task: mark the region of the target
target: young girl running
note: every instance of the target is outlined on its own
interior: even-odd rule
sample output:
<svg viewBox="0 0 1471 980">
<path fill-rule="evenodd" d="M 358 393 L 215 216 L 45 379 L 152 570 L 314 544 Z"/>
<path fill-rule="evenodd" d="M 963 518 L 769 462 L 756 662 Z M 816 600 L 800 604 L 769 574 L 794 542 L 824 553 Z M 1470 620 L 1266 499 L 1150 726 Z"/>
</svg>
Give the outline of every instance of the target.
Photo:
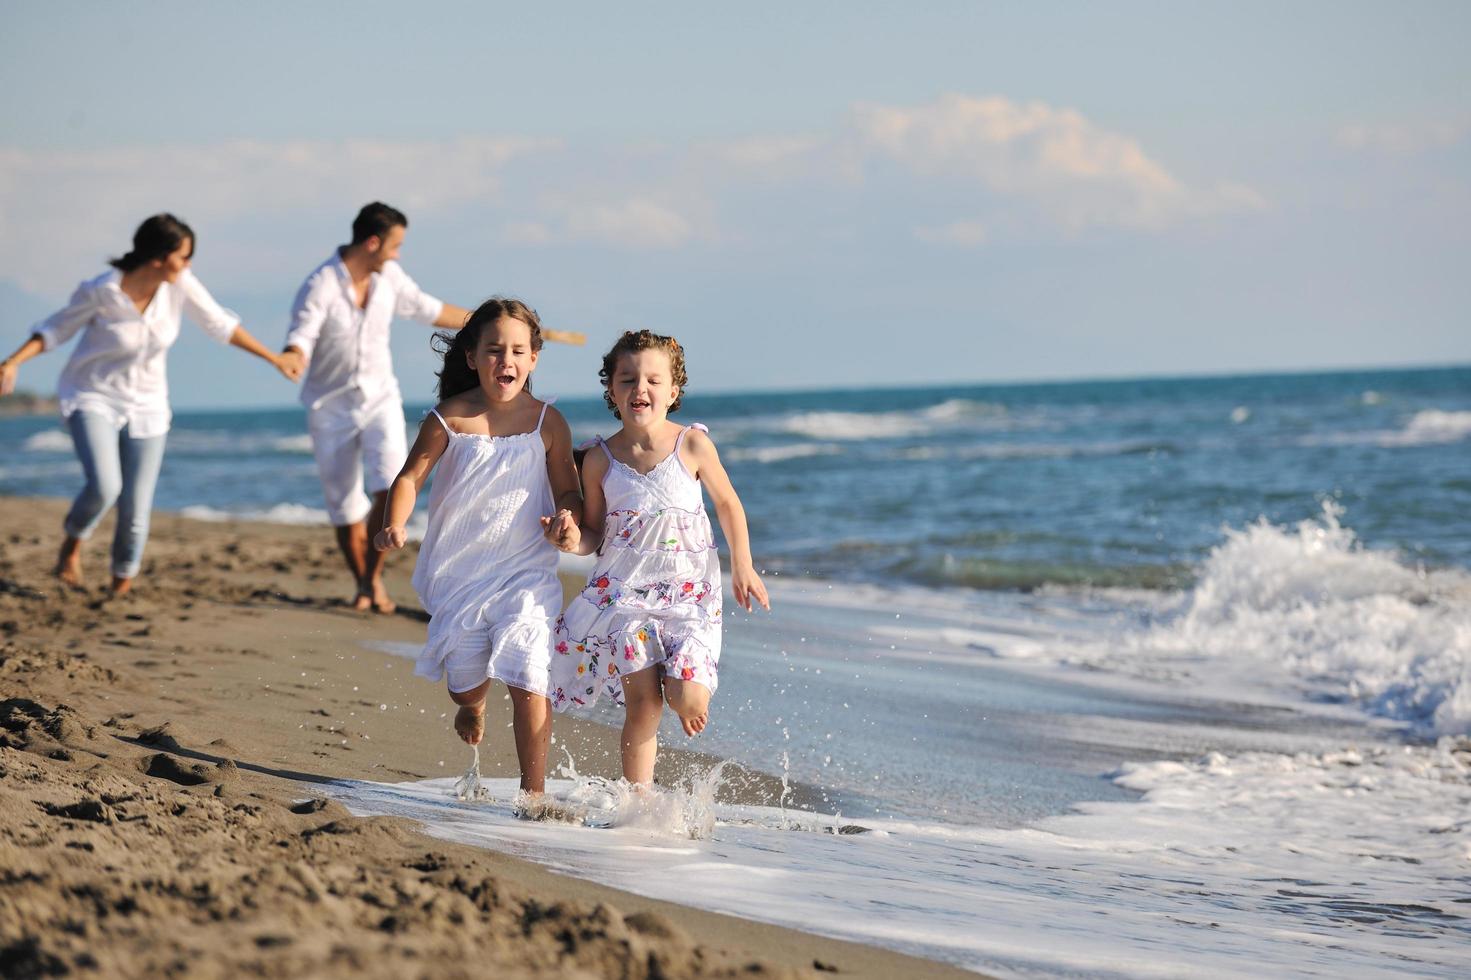
<svg viewBox="0 0 1471 980">
<path fill-rule="evenodd" d="M 717 686 L 722 600 L 719 560 L 700 487 L 708 491 L 731 549 L 731 582 L 737 603 L 750 612 L 754 601 L 769 610 L 766 588 L 752 566 L 745 513 L 703 425 L 680 426 L 666 417 L 678 409 L 687 378 L 682 348 L 673 338 L 642 331 L 625 333 L 604 358 L 600 373 L 607 403 L 624 427 L 584 458 L 582 477 L 586 519 L 580 528 L 571 509 L 557 513 L 549 532 L 563 550 L 600 556 L 587 585 L 555 624 L 552 660 L 552 704 L 558 710 L 593 703 L 604 692 L 626 708 L 622 739 L 623 774 L 631 784 L 649 784 L 653 779 L 659 721 L 665 701 L 677 714 L 687 735 L 698 734 L 706 726 L 710 698 Z"/>
<path fill-rule="evenodd" d="M 475 310 L 459 333 L 439 338 L 445 362 L 439 376 L 439 405 L 425 418 L 404 466 L 391 486 L 384 527 L 374 542 L 382 550 L 402 548 L 417 495 L 436 463 L 442 462 L 430 496 L 427 526 L 412 581 L 432 621 L 415 672 L 434 680 L 446 676 L 450 697 L 459 707 L 453 726 L 464 741 L 476 746 L 483 738 L 486 698 L 492 679 L 507 684 L 513 705 L 513 726 L 523 792 L 543 793 L 550 731 L 549 680 L 550 619 L 562 603 L 556 551 L 543 532 L 557 508 L 576 516 L 582 511 L 569 427 L 558 410 L 532 396 L 530 378 L 543 342 L 537 313 L 515 299 L 492 298 Z"/>
</svg>

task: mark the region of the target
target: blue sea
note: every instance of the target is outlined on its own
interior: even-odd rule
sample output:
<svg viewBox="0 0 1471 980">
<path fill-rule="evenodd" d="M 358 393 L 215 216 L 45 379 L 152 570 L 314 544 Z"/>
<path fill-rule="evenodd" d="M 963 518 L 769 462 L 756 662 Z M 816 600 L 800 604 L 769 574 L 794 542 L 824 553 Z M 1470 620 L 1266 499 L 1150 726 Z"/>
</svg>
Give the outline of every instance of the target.
<svg viewBox="0 0 1471 980">
<path fill-rule="evenodd" d="M 1364 546 L 1397 550 L 1412 564 L 1471 567 L 1471 368 L 1454 369 L 708 396 L 690 395 L 677 418 L 707 423 L 752 521 L 755 550 L 768 568 L 796 577 L 992 590 L 1031 590 L 1051 585 L 1167 588 L 1188 585 L 1201 559 L 1222 540 L 1222 530 L 1262 519 L 1281 525 L 1316 516 L 1326 498 L 1339 503 Z M 157 494 L 157 506 L 309 520 L 323 508 L 301 410 L 292 408 L 242 412 L 178 412 Z M 61 496 L 73 494 L 79 478 L 68 437 L 53 418 L 0 418 L 0 493 Z M 578 441 L 617 428 L 599 396 L 560 400 Z M 411 428 L 430 406 L 410 405 Z M 269 479 L 240 480 L 242 472 L 271 475 Z"/>
<path fill-rule="evenodd" d="M 707 424 L 750 517 L 754 552 L 773 592 L 771 614 L 728 613 L 720 686 L 701 748 L 731 761 L 719 772 L 664 773 L 670 794 L 650 803 L 583 774 L 588 762 L 563 754 L 556 790 L 586 818 L 578 825 L 529 824 L 512 817 L 513 785 L 492 782 L 491 800 L 457 800 L 452 779 L 412 784 L 340 783 L 336 793 L 358 812 L 407 814 L 441 836 L 501 849 L 633 891 L 896 948 L 1005 976 L 1463 975 L 1471 957 L 1471 368 L 690 396 L 678 417 Z M 202 519 L 322 524 L 324 514 L 300 410 L 177 414 L 156 504 Z M 67 438 L 54 418 L 0 419 L 0 494 L 70 496 L 81 479 Z M 814 791 L 737 807 L 717 791 L 734 766 L 762 770 Z M 617 427 L 598 397 L 558 401 L 579 440 Z"/>
</svg>

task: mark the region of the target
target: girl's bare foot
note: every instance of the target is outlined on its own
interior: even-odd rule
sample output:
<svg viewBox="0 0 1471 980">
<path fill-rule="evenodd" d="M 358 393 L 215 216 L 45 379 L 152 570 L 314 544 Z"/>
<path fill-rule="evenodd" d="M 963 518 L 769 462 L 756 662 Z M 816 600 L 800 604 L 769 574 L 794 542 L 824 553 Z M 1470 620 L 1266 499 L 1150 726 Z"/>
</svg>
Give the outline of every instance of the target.
<svg viewBox="0 0 1471 980">
<path fill-rule="evenodd" d="M 471 745 L 476 745 L 482 740 L 484 733 L 484 715 L 486 708 L 485 701 L 481 700 L 478 704 L 461 706 L 457 712 L 454 721 L 454 728 L 463 741 Z"/>
<path fill-rule="evenodd" d="M 579 823 L 586 817 L 585 808 L 569 804 L 541 791 L 520 790 L 512 802 L 512 814 L 523 820 L 538 821 L 551 821 L 569 823 Z"/>
<path fill-rule="evenodd" d="M 687 717 L 681 716 L 680 720 L 684 731 L 687 736 L 693 736 L 699 734 L 706 726 L 708 722 L 708 711 Z"/>
<path fill-rule="evenodd" d="M 373 609 L 373 596 L 369 593 L 359 591 L 355 596 L 352 602 L 352 609 L 357 612 L 367 612 Z"/>
<path fill-rule="evenodd" d="M 117 597 L 125 596 L 131 592 L 133 582 L 133 578 L 127 578 L 114 576 L 112 580 L 111 590 L 113 595 Z"/>
<path fill-rule="evenodd" d="M 74 588 L 79 588 L 83 586 L 83 577 L 80 557 L 81 543 L 79 539 L 68 537 L 64 541 L 59 551 L 56 565 L 53 570 L 53 574 L 63 583 Z"/>
</svg>

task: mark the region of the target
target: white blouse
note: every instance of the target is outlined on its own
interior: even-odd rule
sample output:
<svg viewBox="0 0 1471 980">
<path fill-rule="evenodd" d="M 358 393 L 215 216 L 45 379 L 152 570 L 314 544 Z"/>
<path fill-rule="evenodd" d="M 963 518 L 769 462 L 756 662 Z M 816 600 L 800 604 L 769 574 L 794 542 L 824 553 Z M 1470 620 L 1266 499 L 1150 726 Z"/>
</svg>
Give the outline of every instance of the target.
<svg viewBox="0 0 1471 980">
<path fill-rule="evenodd" d="M 112 270 L 80 284 L 66 306 L 32 328 L 48 352 L 81 332 L 82 336 L 59 377 L 58 396 L 63 419 L 80 410 L 95 411 L 109 417 L 120 430 L 126 424 L 132 437 L 147 438 L 167 433 L 171 422 L 166 373 L 166 353 L 178 337 L 184 312 L 211 337 L 227 343 L 240 323 L 239 317 L 219 305 L 193 273 L 186 269 L 175 283 L 162 282 L 142 314 L 120 285 L 122 272 Z"/>
<path fill-rule="evenodd" d="M 312 409 L 322 408 L 338 396 L 355 391 L 363 404 L 400 394 L 393 372 L 389 344 L 389 329 L 394 316 L 412 318 L 431 325 L 439 317 L 444 303 L 424 291 L 396 262 L 387 262 L 381 271 L 372 275 L 364 308 L 357 307 L 349 271 L 336 254 L 312 272 L 297 294 L 285 345 L 299 348 L 308 362 L 299 400 Z"/>
</svg>

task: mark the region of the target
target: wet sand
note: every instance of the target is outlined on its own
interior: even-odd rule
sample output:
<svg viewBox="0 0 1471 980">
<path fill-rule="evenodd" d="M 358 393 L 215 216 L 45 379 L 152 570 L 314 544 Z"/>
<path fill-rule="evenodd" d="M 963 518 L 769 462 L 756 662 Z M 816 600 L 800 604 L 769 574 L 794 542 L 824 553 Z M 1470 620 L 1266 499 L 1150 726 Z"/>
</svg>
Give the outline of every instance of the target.
<svg viewBox="0 0 1471 980">
<path fill-rule="evenodd" d="M 327 528 L 210 524 L 158 513 L 136 593 L 113 601 L 103 595 L 111 517 L 84 552 L 90 589 L 68 590 L 49 577 L 65 502 L 0 497 L 0 975 L 35 976 L 77 971 L 120 976 L 774 976 L 933 977 L 972 976 L 942 964 L 646 899 L 550 872 L 508 856 L 430 839 L 405 820 L 353 817 L 312 788 L 331 779 L 399 780 L 458 774 L 469 755 L 450 729 L 451 706 L 441 687 L 412 676 L 412 661 L 364 647 L 364 643 L 421 643 L 425 624 L 408 583 L 413 551 L 391 557 L 388 584 L 401 609 L 389 617 L 354 613 L 345 606 L 347 578 Z M 606 727 L 558 717 L 555 738 L 572 747 L 582 771 L 616 775 L 616 745 Z M 481 761 L 488 776 L 515 775 L 507 701 L 492 697 Z M 780 791 L 774 780 L 749 774 L 731 787 L 739 799 L 768 803 Z M 667 778 L 702 758 L 673 750 Z"/>
</svg>

